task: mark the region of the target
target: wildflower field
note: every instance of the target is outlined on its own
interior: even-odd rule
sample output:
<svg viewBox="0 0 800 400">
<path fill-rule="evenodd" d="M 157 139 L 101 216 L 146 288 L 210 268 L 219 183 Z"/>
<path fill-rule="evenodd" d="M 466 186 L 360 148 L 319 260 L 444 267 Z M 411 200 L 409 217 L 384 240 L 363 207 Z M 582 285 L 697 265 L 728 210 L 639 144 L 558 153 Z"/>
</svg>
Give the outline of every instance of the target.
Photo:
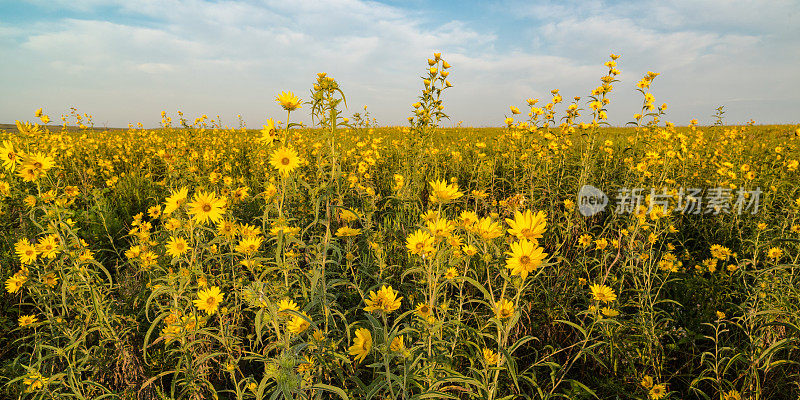
<svg viewBox="0 0 800 400">
<path fill-rule="evenodd" d="M 616 54 L 598 70 L 598 86 L 583 97 L 527 99 L 510 108 L 503 128 L 444 128 L 450 65 L 437 53 L 426 64 L 419 98 L 410 100 L 408 126 L 378 127 L 365 108 L 354 114 L 346 106 L 346 85 L 320 73 L 308 94 L 280 93 L 276 99 L 287 113 L 267 119 L 262 129 L 229 128 L 210 118 L 163 113 L 161 128 L 98 129 L 90 116 L 74 109 L 58 123 L 44 110 L 1 130 L 0 277 L 4 283 L 0 315 L 0 397 L 11 399 L 740 399 L 797 399 L 800 395 L 800 185 L 799 126 L 725 126 L 721 107 L 714 126 L 675 126 L 668 121 L 667 104 L 657 105 L 657 73 L 648 73 L 637 84 L 619 85 Z M 643 101 L 626 128 L 608 127 L 606 109 L 618 90 L 639 90 Z M 609 195 L 606 210 L 588 216 L 577 193 L 589 184 Z M 686 209 L 688 187 L 716 193 L 715 202 L 696 202 L 692 213 Z M 615 194 L 642 187 L 641 200 L 619 210 Z M 294 123 L 299 112 L 312 113 L 313 127 Z"/>
</svg>

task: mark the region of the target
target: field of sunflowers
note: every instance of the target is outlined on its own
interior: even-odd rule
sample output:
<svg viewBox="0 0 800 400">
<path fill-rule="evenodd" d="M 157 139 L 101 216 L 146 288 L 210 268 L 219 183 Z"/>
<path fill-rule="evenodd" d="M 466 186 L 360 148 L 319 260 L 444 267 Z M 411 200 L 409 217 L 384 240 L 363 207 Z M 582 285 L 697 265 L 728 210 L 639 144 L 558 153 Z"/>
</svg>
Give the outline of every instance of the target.
<svg viewBox="0 0 800 400">
<path fill-rule="evenodd" d="M 589 399 L 797 399 L 800 395 L 800 148 L 798 126 L 725 126 L 722 107 L 713 126 L 673 126 L 652 92 L 658 73 L 647 73 L 634 88 L 618 89 L 616 54 L 605 63 L 597 87 L 580 98 L 520 99 L 523 110 L 511 105 L 502 128 L 444 128 L 450 65 L 437 53 L 426 64 L 421 90 L 406 127 L 378 127 L 366 108 L 352 115 L 346 108 L 345 90 L 331 76 L 319 73 L 308 96 L 285 92 L 276 98 L 287 114 L 266 120 L 263 129 L 230 128 L 208 117 L 162 113 L 161 128 L 97 129 L 90 116 L 74 109 L 56 124 L 44 109 L 1 130 L 0 278 L 4 283 L 0 316 L 0 397 L 11 399 Z M 643 104 L 625 128 L 608 127 L 606 110 L 615 90 L 639 90 Z M 603 212 L 587 213 L 579 190 L 588 184 L 609 195 Z M 312 113 L 313 127 L 294 123 L 298 112 Z"/>
</svg>

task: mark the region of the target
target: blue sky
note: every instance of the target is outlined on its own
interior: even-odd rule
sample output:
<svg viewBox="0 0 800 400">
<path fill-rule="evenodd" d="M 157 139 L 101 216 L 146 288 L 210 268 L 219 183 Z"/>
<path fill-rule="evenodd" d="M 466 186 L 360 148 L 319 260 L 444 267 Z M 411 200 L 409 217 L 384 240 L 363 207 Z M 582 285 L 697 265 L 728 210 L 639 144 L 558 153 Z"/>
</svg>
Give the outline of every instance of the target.
<svg viewBox="0 0 800 400">
<path fill-rule="evenodd" d="M 500 126 L 511 104 L 523 108 L 528 97 L 548 99 L 550 90 L 558 87 L 565 99 L 588 94 L 605 72 L 603 65 L 611 52 L 619 55 L 620 80 L 612 93 L 608 116 L 613 124 L 625 124 L 642 104 L 634 84 L 648 71 L 660 72 L 651 89 L 658 104 L 669 103 L 667 119 L 683 126 L 693 117 L 708 124 L 716 106 L 725 105 L 727 122 L 796 123 L 800 121 L 800 1 L 697 0 L 617 2 L 607 1 L 391 1 L 327 0 L 308 1 L 98 0 L 0 0 L 0 123 L 32 118 L 38 106 L 55 118 L 73 106 L 93 115 L 98 126 L 123 126 L 137 122 L 156 127 L 163 109 L 173 115 L 179 109 L 190 117 L 219 115 L 224 123 L 236 126 L 239 113 L 249 127 L 259 127 L 267 117 L 284 118 L 273 97 L 286 89 L 306 98 L 317 72 L 326 72 L 338 80 L 347 97 L 351 113 L 360 111 L 365 104 L 382 125 L 403 125 L 419 93 L 426 60 L 435 50 L 453 65 L 449 80 L 455 85 L 445 95 L 445 110 L 452 118 L 444 125 Z M 307 106 L 297 117 L 309 121 Z"/>
</svg>

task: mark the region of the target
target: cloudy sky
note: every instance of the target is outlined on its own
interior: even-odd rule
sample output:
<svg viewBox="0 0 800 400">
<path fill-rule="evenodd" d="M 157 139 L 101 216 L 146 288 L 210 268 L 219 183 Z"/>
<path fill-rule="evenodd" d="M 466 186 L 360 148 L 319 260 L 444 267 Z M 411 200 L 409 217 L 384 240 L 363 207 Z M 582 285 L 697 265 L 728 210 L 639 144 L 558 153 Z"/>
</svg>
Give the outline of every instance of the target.
<svg viewBox="0 0 800 400">
<path fill-rule="evenodd" d="M 267 117 L 285 117 L 273 97 L 288 89 L 306 99 L 317 72 L 325 72 L 337 79 L 344 91 L 352 114 L 366 105 L 382 125 L 404 124 L 418 95 L 427 58 L 436 50 L 452 65 L 450 80 L 455 86 L 445 94 L 445 110 L 452 118 L 446 125 L 499 126 L 512 104 L 521 108 L 528 97 L 547 99 L 552 88 L 559 88 L 565 99 L 588 94 L 605 72 L 603 65 L 611 52 L 623 55 L 618 61 L 621 82 L 616 83 L 608 113 L 613 124 L 625 124 L 642 103 L 634 83 L 649 70 L 661 73 L 651 87 L 657 103 L 669 103 L 667 119 L 683 126 L 693 117 L 708 124 L 716 106 L 725 105 L 727 122 L 800 123 L 800 0 L 696 0 L 619 2 L 607 1 L 462 1 L 260 0 L 234 1 L 170 0 L 0 0 L 0 124 L 30 118 L 37 107 L 56 118 L 73 106 L 93 115 L 98 126 L 125 126 L 133 121 L 156 127 L 162 110 L 174 115 L 179 109 L 189 116 L 220 116 L 224 124 L 235 125 L 239 113 L 249 127 L 259 127 Z M 309 121 L 307 105 L 299 117 Z"/>
</svg>

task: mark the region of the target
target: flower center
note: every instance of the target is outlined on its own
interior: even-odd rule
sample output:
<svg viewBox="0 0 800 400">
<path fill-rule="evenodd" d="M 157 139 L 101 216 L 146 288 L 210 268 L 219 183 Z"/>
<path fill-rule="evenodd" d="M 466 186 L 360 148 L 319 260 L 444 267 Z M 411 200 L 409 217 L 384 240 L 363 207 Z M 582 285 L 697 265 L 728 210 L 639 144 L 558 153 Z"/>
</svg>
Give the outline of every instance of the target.
<svg viewBox="0 0 800 400">
<path fill-rule="evenodd" d="M 287 157 L 285 157 L 281 159 L 281 164 L 284 165 L 289 165 L 290 163 L 290 159 Z"/>
<path fill-rule="evenodd" d="M 207 213 L 211 211 L 212 208 L 210 204 L 205 204 L 202 206 L 202 210 Z"/>
<path fill-rule="evenodd" d="M 530 264 L 531 260 L 529 256 L 525 255 L 525 256 L 520 257 L 519 261 L 521 265 L 526 265 Z"/>
</svg>

